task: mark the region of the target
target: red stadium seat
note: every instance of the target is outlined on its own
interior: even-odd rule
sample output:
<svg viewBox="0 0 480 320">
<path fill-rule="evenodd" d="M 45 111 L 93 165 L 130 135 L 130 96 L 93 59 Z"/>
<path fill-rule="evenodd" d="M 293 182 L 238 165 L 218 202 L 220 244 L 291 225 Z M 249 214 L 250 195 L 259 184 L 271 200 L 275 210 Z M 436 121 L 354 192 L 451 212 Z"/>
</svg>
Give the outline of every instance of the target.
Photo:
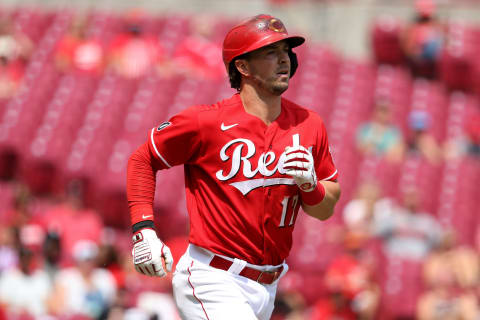
<svg viewBox="0 0 480 320">
<path fill-rule="evenodd" d="M 444 168 L 442 177 L 441 188 L 438 193 L 439 201 L 439 208 L 438 217 L 441 223 L 447 228 L 453 228 L 457 234 L 457 239 L 460 244 L 470 245 L 474 245 L 477 229 L 476 223 L 478 214 L 478 190 L 475 182 L 480 178 L 480 164 L 478 159 L 467 157 L 461 159 L 453 159 L 447 162 Z"/>
<path fill-rule="evenodd" d="M 441 79 L 450 90 L 455 90 L 472 91 L 474 86 L 475 68 L 480 50 L 480 44 L 478 40 L 478 32 L 471 26 L 464 23 L 455 22 L 448 25 L 446 36 L 446 45 L 441 59 L 440 68 L 440 75 Z"/>
<path fill-rule="evenodd" d="M 410 111 L 421 110 L 419 111 L 424 111 L 430 116 L 429 127 L 427 128 L 427 132 L 431 133 L 439 144 L 444 141 L 446 133 L 445 132 L 446 128 L 445 126 L 448 110 L 447 96 L 445 91 L 441 85 L 435 82 L 422 79 L 415 80 L 413 85 Z"/>
<path fill-rule="evenodd" d="M 441 184 L 441 172 L 442 168 L 441 164 L 433 164 L 431 163 L 423 157 L 414 154 L 407 157 L 400 170 L 401 174 L 397 191 L 396 197 L 400 202 L 403 197 L 403 194 L 411 188 L 415 188 L 420 200 L 420 210 L 426 213 L 437 215 L 438 199 L 434 195 L 438 194 L 438 191 Z"/>
<path fill-rule="evenodd" d="M 392 120 L 395 125 L 400 128 L 403 132 L 407 132 L 407 124 L 408 114 L 410 107 L 410 103 L 412 87 L 412 81 L 410 73 L 406 68 L 387 65 L 379 65 L 377 71 L 374 95 L 375 101 L 386 101 L 392 109 Z"/>
<path fill-rule="evenodd" d="M 405 58 L 401 46 L 401 38 L 402 26 L 399 21 L 392 17 L 383 17 L 376 20 L 373 25 L 371 33 L 371 38 L 374 57 L 375 61 L 380 64 L 401 64 L 405 62 Z"/>
<path fill-rule="evenodd" d="M 380 285 L 381 287 L 381 298 L 379 315 L 379 319 L 393 320 L 396 319 L 415 319 L 417 301 L 423 290 L 422 268 L 422 264 L 417 262 L 403 261 L 396 259 L 391 259 L 387 258 L 382 272 Z"/>
</svg>

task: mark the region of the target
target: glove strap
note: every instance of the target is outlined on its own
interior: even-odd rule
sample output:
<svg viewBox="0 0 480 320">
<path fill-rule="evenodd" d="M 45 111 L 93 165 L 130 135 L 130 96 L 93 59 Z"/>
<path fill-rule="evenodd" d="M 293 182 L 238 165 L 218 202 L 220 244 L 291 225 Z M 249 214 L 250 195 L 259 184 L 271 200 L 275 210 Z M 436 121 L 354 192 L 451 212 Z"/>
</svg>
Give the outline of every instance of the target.
<svg viewBox="0 0 480 320">
<path fill-rule="evenodd" d="M 132 232 L 135 233 L 142 229 L 146 228 L 150 228 L 154 230 L 155 230 L 154 222 L 151 220 L 145 220 L 134 224 L 132 227 Z"/>
<path fill-rule="evenodd" d="M 326 192 L 325 188 L 321 183 L 317 183 L 317 185 L 312 191 L 308 192 L 300 191 L 302 200 L 306 205 L 313 206 L 318 204 L 324 200 Z"/>
</svg>

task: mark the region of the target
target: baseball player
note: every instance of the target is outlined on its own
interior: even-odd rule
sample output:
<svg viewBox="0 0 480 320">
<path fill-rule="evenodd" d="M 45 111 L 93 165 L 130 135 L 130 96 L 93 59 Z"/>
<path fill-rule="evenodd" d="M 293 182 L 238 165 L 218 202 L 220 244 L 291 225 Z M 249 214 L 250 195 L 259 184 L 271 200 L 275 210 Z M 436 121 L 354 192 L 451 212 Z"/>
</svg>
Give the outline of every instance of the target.
<svg viewBox="0 0 480 320">
<path fill-rule="evenodd" d="M 190 221 L 189 247 L 177 264 L 173 277 L 174 297 L 182 319 L 253 319 L 269 319 L 272 313 L 278 280 L 287 270 L 286 260 L 292 245 L 292 233 L 300 206 L 309 215 L 324 220 L 331 216 L 340 195 L 337 172 L 331 157 L 324 123 L 318 115 L 281 97 L 298 66 L 297 58 L 292 49 L 304 43 L 305 39 L 299 36 L 290 36 L 280 20 L 269 15 L 258 15 L 243 22 L 231 29 L 226 36 L 223 45 L 223 57 L 231 84 L 238 92 L 229 98 L 211 105 L 201 105 L 188 108 L 151 130 L 147 142 L 132 155 L 128 164 L 127 190 L 134 236 L 132 253 L 136 271 L 151 276 L 162 276 L 171 271 L 173 260 L 169 248 L 158 238 L 154 228 L 152 203 L 154 196 L 156 171 L 183 164 L 185 172 L 185 192 Z"/>
</svg>

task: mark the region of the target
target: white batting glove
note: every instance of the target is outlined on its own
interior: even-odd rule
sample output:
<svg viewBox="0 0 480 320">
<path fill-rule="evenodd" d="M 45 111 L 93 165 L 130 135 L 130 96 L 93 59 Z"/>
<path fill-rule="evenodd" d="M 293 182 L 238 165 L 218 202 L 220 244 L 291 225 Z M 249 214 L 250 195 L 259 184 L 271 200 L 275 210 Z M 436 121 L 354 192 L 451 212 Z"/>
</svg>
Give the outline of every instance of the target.
<svg viewBox="0 0 480 320">
<path fill-rule="evenodd" d="M 156 276 L 161 277 L 165 276 L 167 272 L 171 272 L 173 262 L 173 258 L 169 248 L 158 238 L 156 233 L 153 229 L 145 228 L 135 233 L 132 238 L 133 244 L 132 255 L 135 268 L 139 273 L 150 276 Z M 162 259 L 165 261 L 166 272 L 163 268 Z"/>
<path fill-rule="evenodd" d="M 307 192 L 311 192 L 316 188 L 317 184 L 317 179 L 314 166 L 314 162 L 313 157 L 309 150 L 304 147 L 300 145 L 298 146 L 286 147 L 284 154 L 285 153 L 283 168 L 286 174 L 291 176 L 302 191 Z"/>
</svg>

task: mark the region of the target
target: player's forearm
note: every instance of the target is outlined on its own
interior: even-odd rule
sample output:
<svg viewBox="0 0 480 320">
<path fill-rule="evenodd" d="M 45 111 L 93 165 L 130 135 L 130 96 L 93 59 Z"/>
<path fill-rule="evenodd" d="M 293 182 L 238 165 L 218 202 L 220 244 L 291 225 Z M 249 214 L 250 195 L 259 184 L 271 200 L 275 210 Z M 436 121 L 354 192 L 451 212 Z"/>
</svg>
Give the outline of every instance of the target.
<svg viewBox="0 0 480 320">
<path fill-rule="evenodd" d="M 340 186 L 338 182 L 324 181 L 319 181 L 324 186 L 325 190 L 325 196 L 323 200 L 319 203 L 315 205 L 308 205 L 302 202 L 302 207 L 305 212 L 309 215 L 313 217 L 321 220 L 325 220 L 329 218 L 333 214 L 335 206 L 339 199 L 341 193 Z"/>
<path fill-rule="evenodd" d="M 148 149 L 148 145 L 143 145 L 133 153 L 128 162 L 127 173 L 127 196 L 130 212 L 132 225 L 144 220 L 153 220 L 153 202 L 155 191 L 155 173 L 156 171 L 152 165 L 152 161 Z"/>
</svg>

